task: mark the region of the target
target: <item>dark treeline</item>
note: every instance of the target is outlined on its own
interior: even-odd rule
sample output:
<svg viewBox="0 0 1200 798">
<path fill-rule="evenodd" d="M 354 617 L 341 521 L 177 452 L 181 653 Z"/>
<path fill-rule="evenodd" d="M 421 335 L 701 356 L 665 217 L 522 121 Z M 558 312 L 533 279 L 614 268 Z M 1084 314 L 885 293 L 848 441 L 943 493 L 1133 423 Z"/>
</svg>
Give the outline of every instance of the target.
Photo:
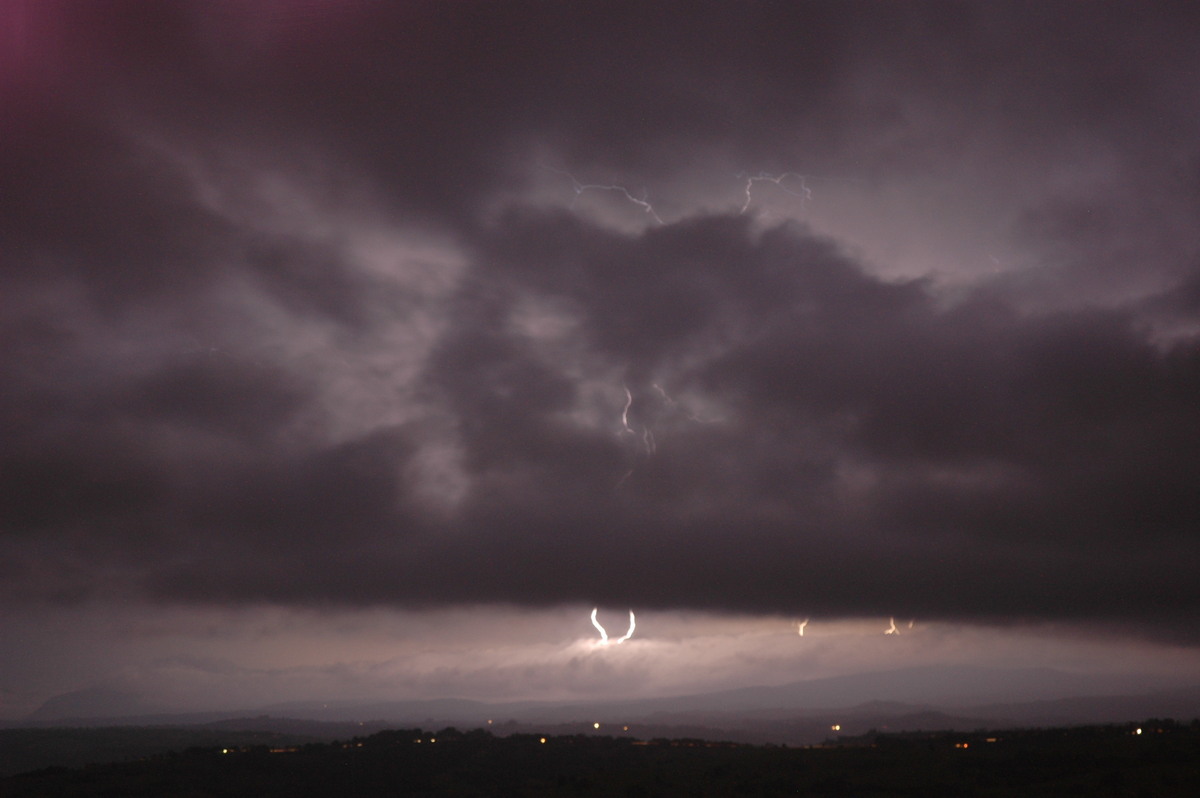
<svg viewBox="0 0 1200 798">
<path fill-rule="evenodd" d="M 1200 724 L 1153 720 L 1143 724 L 973 733 L 947 732 L 865 735 L 807 748 L 744 745 L 689 739 L 640 740 L 597 736 L 492 735 L 485 731 L 390 730 L 342 741 L 289 744 L 279 742 L 192 748 L 136 760 L 76 768 L 52 767 L 0 779 L 0 795 L 21 798 L 25 796 L 263 796 L 528 796 L 573 795 L 618 796 L 689 795 L 925 796 L 1200 795 Z"/>
</svg>

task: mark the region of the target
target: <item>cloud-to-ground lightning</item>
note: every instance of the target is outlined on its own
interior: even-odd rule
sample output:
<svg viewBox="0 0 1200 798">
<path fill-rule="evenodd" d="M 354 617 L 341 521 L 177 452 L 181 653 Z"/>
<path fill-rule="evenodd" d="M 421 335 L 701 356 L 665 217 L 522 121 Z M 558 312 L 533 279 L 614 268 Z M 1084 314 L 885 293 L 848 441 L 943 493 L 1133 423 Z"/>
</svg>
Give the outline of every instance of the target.
<svg viewBox="0 0 1200 798">
<path fill-rule="evenodd" d="M 572 208 L 579 196 L 590 190 L 616 192 L 624 195 L 627 200 L 642 208 L 643 212 L 650 216 L 657 223 L 661 225 L 664 223 L 648 200 L 648 191 L 644 189 L 641 200 L 633 195 L 626 187 L 614 184 L 585 184 L 576 179 L 571 173 L 551 167 L 542 165 L 545 169 L 564 176 L 571 180 L 575 196 L 571 204 Z"/>
<path fill-rule="evenodd" d="M 894 616 L 890 620 L 890 625 L 888 629 L 883 633 L 886 635 L 898 635 L 899 632 L 896 626 Z"/>
<path fill-rule="evenodd" d="M 621 643 L 631 638 L 636 628 L 636 622 L 634 614 L 631 609 L 629 612 L 629 617 L 630 623 L 627 632 L 620 638 L 615 641 L 617 643 Z"/>
<path fill-rule="evenodd" d="M 591 613 L 591 622 L 601 635 L 601 643 L 608 643 L 608 636 L 606 631 L 600 623 L 598 622 L 597 617 L 598 608 L 594 608 Z"/>
<path fill-rule="evenodd" d="M 597 619 L 598 608 L 594 608 L 591 613 L 591 622 L 601 635 L 600 644 L 606 644 L 610 643 L 617 644 L 622 643 L 631 638 L 636 628 L 636 623 L 634 614 L 632 610 L 629 611 L 629 615 L 630 623 L 627 631 L 622 637 L 610 641 L 607 632 Z"/>
<path fill-rule="evenodd" d="M 812 193 L 807 185 L 805 176 L 794 172 L 787 172 L 776 175 L 761 172 L 757 175 L 750 175 L 746 173 L 739 173 L 739 177 L 746 177 L 745 192 L 745 200 L 739 212 L 744 215 L 752 201 L 752 193 L 753 185 L 757 182 L 771 182 L 787 193 L 800 198 L 804 203 L 812 198 Z M 794 178 L 799 181 L 800 187 L 799 193 L 790 189 L 783 185 L 783 181 L 790 177 Z"/>
<path fill-rule="evenodd" d="M 805 629 L 809 622 L 808 617 L 805 620 L 797 624 L 798 628 L 798 635 L 803 637 L 805 633 Z"/>
</svg>

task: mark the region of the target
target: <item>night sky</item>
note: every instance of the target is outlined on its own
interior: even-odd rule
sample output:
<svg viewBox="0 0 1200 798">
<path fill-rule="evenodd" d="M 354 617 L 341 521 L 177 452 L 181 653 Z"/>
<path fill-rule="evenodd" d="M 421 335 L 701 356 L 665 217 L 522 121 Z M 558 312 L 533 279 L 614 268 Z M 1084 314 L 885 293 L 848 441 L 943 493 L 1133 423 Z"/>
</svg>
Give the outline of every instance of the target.
<svg viewBox="0 0 1200 798">
<path fill-rule="evenodd" d="M 144 707 L 215 707 L 294 698 L 657 694 L 950 661 L 1191 676 L 1200 664 L 1200 30 L 1192 3 L 408 2 L 353 0 L 138 2 L 0 1 L 0 717 L 21 717 L 58 693 L 97 687 L 126 690 Z M 591 608 L 617 637 L 634 609 L 639 632 L 623 646 L 596 647 Z"/>
</svg>

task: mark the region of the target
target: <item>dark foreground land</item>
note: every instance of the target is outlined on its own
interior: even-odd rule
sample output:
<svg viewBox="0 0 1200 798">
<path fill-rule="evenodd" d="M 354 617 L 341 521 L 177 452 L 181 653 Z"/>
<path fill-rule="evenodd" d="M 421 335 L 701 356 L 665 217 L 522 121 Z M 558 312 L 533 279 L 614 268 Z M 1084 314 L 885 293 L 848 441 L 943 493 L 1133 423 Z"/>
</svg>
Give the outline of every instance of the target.
<svg viewBox="0 0 1200 798">
<path fill-rule="evenodd" d="M 536 796 L 559 795 L 626 796 L 1072 796 L 1200 796 L 1200 722 L 1149 721 L 1140 728 L 1132 725 L 967 734 L 947 732 L 865 736 L 811 749 L 710 743 L 697 740 L 638 740 L 592 736 L 493 736 L 486 732 L 391 730 L 343 742 L 191 749 L 133 761 L 75 768 L 49 768 L 0 779 L 0 796 L 188 796 Z"/>
</svg>

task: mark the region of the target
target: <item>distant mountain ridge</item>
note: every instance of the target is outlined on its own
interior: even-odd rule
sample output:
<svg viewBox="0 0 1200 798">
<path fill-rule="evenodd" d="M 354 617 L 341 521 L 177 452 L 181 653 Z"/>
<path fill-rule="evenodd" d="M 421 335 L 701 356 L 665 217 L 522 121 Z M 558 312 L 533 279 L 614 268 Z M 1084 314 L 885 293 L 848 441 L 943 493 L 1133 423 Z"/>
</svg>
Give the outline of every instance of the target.
<svg viewBox="0 0 1200 798">
<path fill-rule="evenodd" d="M 187 725 L 255 719 L 262 728 L 275 728 L 287 718 L 302 721 L 432 728 L 455 726 L 462 728 L 580 728 L 593 722 L 663 728 L 702 728 L 733 733 L 752 742 L 774 734 L 797 741 L 836 733 L 838 724 L 860 733 L 868 728 L 909 729 L 974 729 L 1004 726 L 1044 726 L 1115 722 L 1155 717 L 1200 718 L 1200 685 L 1185 687 L 1128 676 L 1084 676 L 1046 669 L 1014 669 L 956 666 L 932 668 L 911 668 L 670 697 L 587 702 L 553 701 L 490 702 L 452 698 L 393 701 L 310 701 L 279 703 L 236 711 L 179 713 L 157 711 L 132 694 L 98 689 L 68 693 L 49 700 L 23 724 L 32 726 Z"/>
</svg>

